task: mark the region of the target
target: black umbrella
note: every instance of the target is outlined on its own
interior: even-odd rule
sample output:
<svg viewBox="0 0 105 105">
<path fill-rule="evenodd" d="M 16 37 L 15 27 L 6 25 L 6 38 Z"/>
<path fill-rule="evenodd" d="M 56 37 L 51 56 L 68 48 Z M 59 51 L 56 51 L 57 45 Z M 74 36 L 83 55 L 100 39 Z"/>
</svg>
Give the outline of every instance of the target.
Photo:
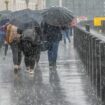
<svg viewBox="0 0 105 105">
<path fill-rule="evenodd" d="M 0 15 L 7 15 L 11 13 L 11 11 L 7 10 L 2 10 L 4 11 L 0 11 Z"/>
<path fill-rule="evenodd" d="M 0 26 L 4 25 L 9 22 L 9 18 L 8 18 L 11 13 L 11 11 L 7 10 L 3 10 L 5 11 L 0 11 Z"/>
<path fill-rule="evenodd" d="M 2 26 L 9 22 L 9 19 L 4 19 L 0 20 L 0 26 Z"/>
<path fill-rule="evenodd" d="M 43 19 L 42 12 L 44 10 L 32 10 L 30 14 L 29 13 L 30 17 L 31 17 L 36 20 L 40 25 Z"/>
<path fill-rule="evenodd" d="M 70 22 L 71 22 L 74 17 L 72 13 L 72 12 L 65 8 L 61 7 L 52 7 L 46 10 L 46 11 L 42 13 L 43 15 L 44 21 L 48 24 L 55 26 L 62 26 L 66 25 Z"/>
<path fill-rule="evenodd" d="M 23 30 L 30 27 L 30 28 L 36 26 L 38 26 L 39 25 L 36 20 L 29 16 L 30 15 L 25 14 L 24 15 L 18 16 L 18 17 L 11 20 L 10 23 L 20 28 L 20 29 L 24 29 Z"/>
<path fill-rule="evenodd" d="M 0 11 L 0 17 L 2 20 L 5 19 L 9 19 L 9 17 L 12 12 L 8 10 L 3 10 L 5 11 Z"/>
<path fill-rule="evenodd" d="M 40 24 L 43 18 L 40 10 L 35 10 L 27 9 L 23 9 L 25 10 L 16 11 L 10 14 L 10 15 L 9 19 L 12 20 L 16 18 L 16 20 L 18 16 L 20 19 L 20 16 L 23 20 L 25 15 L 29 17 L 29 16 L 35 20 Z"/>
<path fill-rule="evenodd" d="M 24 9 L 22 10 L 16 11 L 11 13 L 10 15 L 10 19 L 11 17 L 12 19 L 22 15 L 31 13 L 31 10 L 29 9 Z"/>
</svg>

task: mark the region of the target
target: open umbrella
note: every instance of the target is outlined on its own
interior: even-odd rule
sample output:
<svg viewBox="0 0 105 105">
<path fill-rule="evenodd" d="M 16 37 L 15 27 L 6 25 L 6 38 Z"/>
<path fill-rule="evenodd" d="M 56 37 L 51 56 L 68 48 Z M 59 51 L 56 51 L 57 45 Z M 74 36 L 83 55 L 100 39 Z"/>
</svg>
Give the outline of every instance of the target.
<svg viewBox="0 0 105 105">
<path fill-rule="evenodd" d="M 46 11 L 41 14 L 43 14 L 43 18 L 46 23 L 54 26 L 64 26 L 71 22 L 74 17 L 72 12 L 65 8 L 61 7 L 52 7 L 46 10 Z"/>
<path fill-rule="evenodd" d="M 29 13 L 30 17 L 31 17 L 36 20 L 40 25 L 41 23 L 43 19 L 43 18 L 42 14 L 41 14 L 43 10 L 32 10 L 30 14 Z"/>
<path fill-rule="evenodd" d="M 37 26 L 38 25 L 37 21 L 28 15 L 26 14 L 19 16 L 18 17 L 11 20 L 10 23 L 20 28 L 20 29 L 24 29 L 23 30 L 30 27 Z"/>
<path fill-rule="evenodd" d="M 12 12 L 8 10 L 3 10 L 5 11 L 0 11 L 0 20 L 7 19 L 9 19 L 9 17 Z"/>
<path fill-rule="evenodd" d="M 11 13 L 11 11 L 7 10 L 2 10 L 4 11 L 0 11 L 0 15 L 7 15 Z"/>
<path fill-rule="evenodd" d="M 16 18 L 22 16 L 20 17 L 24 18 L 24 15 L 29 16 L 34 19 L 40 24 L 43 18 L 40 10 L 33 10 L 29 9 L 26 9 L 22 10 L 16 11 L 10 14 L 9 19 L 12 20 Z"/>
<path fill-rule="evenodd" d="M 12 12 L 8 10 L 3 10 L 5 11 L 0 11 L 0 26 L 5 25 L 8 21 L 9 23 L 9 17 L 8 19 L 9 16 Z"/>
<path fill-rule="evenodd" d="M 12 13 L 11 13 L 10 17 L 13 18 L 17 17 L 22 15 L 31 13 L 31 10 L 29 9 L 22 9 L 24 10 L 19 10 Z"/>
<path fill-rule="evenodd" d="M 9 19 L 2 19 L 0 22 L 0 26 L 2 26 L 9 22 Z"/>
</svg>

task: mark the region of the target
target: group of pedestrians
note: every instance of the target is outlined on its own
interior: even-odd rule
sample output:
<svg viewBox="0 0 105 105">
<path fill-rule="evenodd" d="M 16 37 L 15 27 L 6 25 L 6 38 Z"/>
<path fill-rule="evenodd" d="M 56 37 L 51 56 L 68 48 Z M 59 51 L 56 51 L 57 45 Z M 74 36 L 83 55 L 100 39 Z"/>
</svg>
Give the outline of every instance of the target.
<svg viewBox="0 0 105 105">
<path fill-rule="evenodd" d="M 21 69 L 20 65 L 21 65 L 22 56 L 22 52 L 24 56 L 24 60 L 26 67 L 26 71 L 32 74 L 33 72 L 34 74 L 34 66 L 38 67 L 37 66 L 40 58 L 41 47 L 41 43 L 43 43 L 44 45 L 43 39 L 43 37 L 45 41 L 46 39 L 47 44 L 47 48 L 48 54 L 49 68 L 51 69 L 56 68 L 56 64 L 58 52 L 59 44 L 62 39 L 63 38 L 64 38 L 64 42 L 66 45 L 66 37 L 70 43 L 70 36 L 72 31 L 70 27 L 68 26 L 61 27 L 55 26 L 50 25 L 44 22 L 41 25 L 35 26 L 33 24 L 29 27 L 28 27 L 24 30 L 19 29 L 19 27 L 17 27 L 14 25 L 8 22 L 3 26 L 4 30 L 3 31 L 5 35 L 3 36 L 5 36 L 3 42 L 4 40 L 6 47 L 5 45 L 6 50 L 8 46 L 9 45 L 12 51 L 13 59 L 14 68 L 14 72 L 16 73 Z M 5 56 L 7 52 L 5 49 Z"/>
</svg>

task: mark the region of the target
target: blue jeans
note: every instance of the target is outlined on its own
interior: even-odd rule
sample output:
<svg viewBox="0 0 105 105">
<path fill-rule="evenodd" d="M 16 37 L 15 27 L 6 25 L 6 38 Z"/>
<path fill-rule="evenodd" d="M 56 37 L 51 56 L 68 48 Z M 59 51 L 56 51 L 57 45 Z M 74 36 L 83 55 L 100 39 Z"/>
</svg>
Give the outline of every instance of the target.
<svg viewBox="0 0 105 105">
<path fill-rule="evenodd" d="M 56 42 L 50 42 L 49 44 L 48 55 L 49 65 L 51 66 L 55 64 L 56 64 L 57 57 L 59 44 L 59 41 L 54 41 Z"/>
<path fill-rule="evenodd" d="M 61 30 L 61 32 L 64 38 L 64 42 L 66 45 L 66 37 L 70 43 L 71 39 L 70 41 L 71 31 L 71 29 L 64 29 L 66 30 Z"/>
</svg>

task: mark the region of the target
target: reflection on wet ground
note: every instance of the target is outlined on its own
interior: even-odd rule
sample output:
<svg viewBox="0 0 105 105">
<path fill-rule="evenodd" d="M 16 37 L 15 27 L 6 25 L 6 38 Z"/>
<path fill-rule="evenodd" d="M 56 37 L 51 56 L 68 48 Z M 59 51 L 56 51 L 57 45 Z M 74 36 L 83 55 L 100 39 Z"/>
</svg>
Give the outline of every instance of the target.
<svg viewBox="0 0 105 105">
<path fill-rule="evenodd" d="M 98 104 L 94 95 L 92 92 L 92 90 L 89 81 L 82 64 L 72 44 L 64 45 L 62 42 L 59 49 L 59 54 L 57 64 L 57 69 L 51 70 L 52 69 L 49 70 L 46 52 L 44 52 L 42 53 L 40 62 L 39 66 L 35 71 L 34 76 L 30 76 L 30 75 L 26 73 L 24 69 L 25 69 L 24 64 L 22 65 L 22 69 L 18 75 L 14 75 L 12 68 L 12 61 L 10 57 L 11 57 L 11 51 L 9 51 L 6 60 L 2 60 L 2 56 L 1 55 L 0 62 L 0 105 L 98 105 Z"/>
</svg>

